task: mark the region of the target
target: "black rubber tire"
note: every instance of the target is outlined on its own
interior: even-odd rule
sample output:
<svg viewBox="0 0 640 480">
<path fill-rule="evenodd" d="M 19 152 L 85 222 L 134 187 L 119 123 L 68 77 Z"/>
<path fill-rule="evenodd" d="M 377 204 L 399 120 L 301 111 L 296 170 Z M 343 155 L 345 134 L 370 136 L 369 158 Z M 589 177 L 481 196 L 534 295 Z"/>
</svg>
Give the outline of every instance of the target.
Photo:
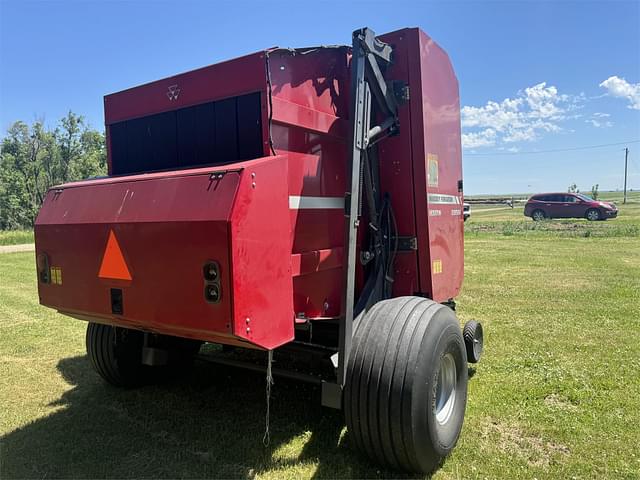
<svg viewBox="0 0 640 480">
<path fill-rule="evenodd" d="M 546 213 L 543 211 L 545 210 L 537 209 L 533 211 L 531 215 L 532 220 L 537 221 L 548 218 Z M 542 218 L 540 219 L 536 219 L 536 213 L 538 212 L 542 213 Z"/>
<path fill-rule="evenodd" d="M 602 219 L 602 215 L 600 211 L 596 208 L 592 208 L 588 210 L 587 210 L 585 214 L 585 217 L 590 221 L 598 221 Z M 596 216 L 593 218 L 591 218 L 590 213 L 591 212 L 595 212 Z"/>
<path fill-rule="evenodd" d="M 392 468 L 421 473 L 428 473 L 434 470 L 450 452 L 457 442 L 462 426 L 466 404 L 468 376 L 466 352 L 460 327 L 453 310 L 430 300 L 418 297 L 401 297 L 377 302 L 355 326 L 355 330 L 343 398 L 346 423 L 352 440 L 356 447 L 375 461 Z M 456 381 L 453 408 L 448 420 L 441 424 L 436 419 L 436 391 L 441 360 L 449 353 L 455 361 Z"/>
<path fill-rule="evenodd" d="M 86 338 L 86 345 L 87 353 L 96 372 L 105 380 L 112 385 L 120 387 L 134 387 L 143 384 L 147 377 L 145 370 L 147 370 L 141 362 L 144 337 L 143 332 L 135 330 L 94 323 L 88 323 Z"/>
<path fill-rule="evenodd" d="M 482 325 L 474 320 L 469 320 L 465 325 L 463 329 L 463 337 L 465 344 L 467 355 L 468 363 L 478 363 L 481 357 L 483 349 L 483 330 Z"/>
</svg>

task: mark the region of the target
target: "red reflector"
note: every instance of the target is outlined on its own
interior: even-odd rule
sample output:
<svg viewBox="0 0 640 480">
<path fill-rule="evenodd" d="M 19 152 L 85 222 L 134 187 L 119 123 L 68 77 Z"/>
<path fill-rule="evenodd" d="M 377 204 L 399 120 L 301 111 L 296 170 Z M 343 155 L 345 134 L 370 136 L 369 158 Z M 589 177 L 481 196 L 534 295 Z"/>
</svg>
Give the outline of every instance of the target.
<svg viewBox="0 0 640 480">
<path fill-rule="evenodd" d="M 109 236 L 102 261 L 98 276 L 101 278 L 105 278 L 123 280 L 132 280 L 132 278 L 113 230 L 111 230 Z"/>
</svg>

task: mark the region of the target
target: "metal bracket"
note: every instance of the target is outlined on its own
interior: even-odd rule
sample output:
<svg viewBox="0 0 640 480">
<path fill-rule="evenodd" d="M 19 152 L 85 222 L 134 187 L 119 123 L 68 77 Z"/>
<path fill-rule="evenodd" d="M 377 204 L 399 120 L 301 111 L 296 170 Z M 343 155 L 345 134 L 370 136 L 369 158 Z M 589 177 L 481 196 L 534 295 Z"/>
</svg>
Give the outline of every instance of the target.
<svg viewBox="0 0 640 480">
<path fill-rule="evenodd" d="M 397 248 L 398 252 L 403 252 L 414 251 L 418 250 L 417 237 L 409 236 L 398 236 L 394 238 L 397 242 Z"/>
<path fill-rule="evenodd" d="M 321 386 L 321 405 L 327 407 L 337 409 L 342 409 L 342 389 L 341 385 L 334 383 L 322 381 Z"/>
<path fill-rule="evenodd" d="M 223 178 L 226 174 L 231 173 L 238 173 L 242 172 L 245 168 L 237 168 L 235 169 L 230 169 L 220 170 L 214 171 L 210 173 L 210 180 L 219 180 Z"/>
<path fill-rule="evenodd" d="M 391 82 L 391 83 L 396 99 L 400 103 L 407 103 L 410 99 L 410 89 L 409 85 L 405 82 L 401 80 L 395 80 Z"/>
</svg>

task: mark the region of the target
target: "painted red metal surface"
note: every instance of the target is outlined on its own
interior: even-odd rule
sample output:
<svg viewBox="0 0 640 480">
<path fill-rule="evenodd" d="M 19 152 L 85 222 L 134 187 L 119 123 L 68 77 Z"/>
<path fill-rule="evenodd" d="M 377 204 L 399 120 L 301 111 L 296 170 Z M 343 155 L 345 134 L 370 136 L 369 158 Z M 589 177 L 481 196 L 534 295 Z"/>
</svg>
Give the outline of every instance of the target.
<svg viewBox="0 0 640 480">
<path fill-rule="evenodd" d="M 46 254 L 52 267 L 60 268 L 63 273 L 63 284 L 39 283 L 40 302 L 68 314 L 96 321 L 173 335 L 227 343 L 232 336 L 265 348 L 272 348 L 293 339 L 292 281 L 285 157 L 267 157 L 224 167 L 230 171 L 219 178 L 212 177 L 212 168 L 80 182 L 49 191 L 36 222 L 36 255 Z M 116 238 L 130 274 L 131 280 L 107 278 L 100 274 L 102 261 L 112 235 Z M 207 302 L 204 295 L 203 265 L 210 260 L 218 262 L 220 269 L 221 302 Z M 110 294 L 112 287 L 123 291 L 123 314 L 112 314 Z M 258 239 L 279 238 L 276 246 Z"/>
<path fill-rule="evenodd" d="M 435 42 L 419 29 L 407 29 L 399 33 L 407 50 L 398 54 L 406 54 L 409 84 L 411 89 L 410 114 L 411 136 L 411 151 L 415 205 L 414 211 L 418 241 L 418 264 L 421 292 L 437 301 L 445 301 L 456 297 L 462 284 L 464 271 L 462 168 L 460 134 L 460 115 L 458 82 L 447 54 Z M 429 159 L 436 162 L 435 178 L 429 179 Z"/>
<path fill-rule="evenodd" d="M 295 317 L 314 319 L 337 318 L 341 313 L 343 216 L 349 123 L 350 50 L 346 47 L 309 49 L 302 53 L 283 49 L 268 50 L 105 96 L 105 118 L 109 143 L 111 123 L 259 91 L 265 158 L 228 165 L 77 182 L 49 192 L 36 222 L 36 252 L 48 254 L 51 266 L 62 266 L 63 285 L 39 283 L 41 303 L 74 315 L 157 332 L 219 342 L 272 348 L 292 340 Z M 462 203 L 459 106 L 457 82 L 447 55 L 419 29 L 403 29 L 380 37 L 394 47 L 394 62 L 385 75 L 390 80 L 404 80 L 410 87 L 410 100 L 399 107 L 400 133 L 379 143 L 381 189 L 391 197 L 400 235 L 417 237 L 418 250 L 398 253 L 395 264 L 394 296 L 421 294 L 442 302 L 458 295 L 463 275 Z M 116 236 L 132 277 L 130 281 L 98 278 L 100 265 L 111 229 Z M 202 264 L 210 259 L 220 262 L 222 301 L 214 305 L 203 300 Z M 112 315 L 108 291 L 113 285 L 124 290 L 124 315 Z M 218 181 L 211 183 L 210 172 L 239 168 Z M 428 174 L 435 158 L 437 181 Z"/>
</svg>

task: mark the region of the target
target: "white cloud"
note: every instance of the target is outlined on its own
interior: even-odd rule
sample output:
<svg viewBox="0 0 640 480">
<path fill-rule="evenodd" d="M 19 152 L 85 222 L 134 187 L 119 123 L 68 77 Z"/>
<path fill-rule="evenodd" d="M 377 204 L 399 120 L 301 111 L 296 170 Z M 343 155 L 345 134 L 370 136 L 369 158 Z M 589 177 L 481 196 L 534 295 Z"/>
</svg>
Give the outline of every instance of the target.
<svg viewBox="0 0 640 480">
<path fill-rule="evenodd" d="M 541 133 L 562 131 L 559 122 L 570 118 L 576 118 L 576 114 L 568 117 L 567 112 L 575 110 L 583 98 L 558 93 L 556 86 L 547 86 L 546 81 L 517 92 L 516 98 L 506 98 L 500 102 L 489 101 L 482 107 L 464 106 L 461 110 L 461 122 L 465 132 L 462 136 L 463 147 L 470 148 L 499 145 L 499 144 L 534 140 L 538 138 Z"/>
<path fill-rule="evenodd" d="M 593 113 L 593 117 L 604 118 L 610 117 L 611 115 L 607 113 L 598 112 L 594 112 L 596 113 Z"/>
<path fill-rule="evenodd" d="M 628 108 L 640 110 L 640 83 L 632 84 L 628 82 L 623 78 L 612 76 L 598 85 L 605 88 L 610 96 L 627 99 L 629 102 Z"/>
<path fill-rule="evenodd" d="M 496 130 L 489 128 L 476 132 L 462 134 L 462 143 L 464 147 L 469 148 L 473 148 L 487 146 L 491 146 L 495 144 L 496 138 Z"/>
<path fill-rule="evenodd" d="M 608 128 L 613 126 L 613 122 L 609 121 L 605 121 L 599 120 L 592 118 L 593 119 L 589 119 L 585 120 L 585 123 L 591 124 L 593 126 L 597 128 Z"/>
</svg>

